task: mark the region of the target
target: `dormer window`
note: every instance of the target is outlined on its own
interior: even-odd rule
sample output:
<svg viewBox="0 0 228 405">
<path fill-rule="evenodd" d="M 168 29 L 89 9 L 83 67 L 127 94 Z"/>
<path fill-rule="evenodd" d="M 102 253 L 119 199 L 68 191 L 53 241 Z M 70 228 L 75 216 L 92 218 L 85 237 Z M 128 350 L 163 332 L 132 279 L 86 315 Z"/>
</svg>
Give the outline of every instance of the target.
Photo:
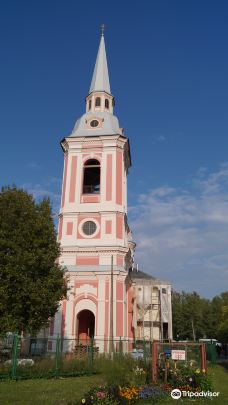
<svg viewBox="0 0 228 405">
<path fill-rule="evenodd" d="M 109 109 L 109 100 L 107 99 L 105 99 L 105 108 L 108 109 Z"/>
<path fill-rule="evenodd" d="M 95 107 L 100 107 L 101 105 L 101 98 L 100 97 L 96 97 L 95 102 Z"/>
<path fill-rule="evenodd" d="M 90 122 L 90 126 L 93 127 L 93 128 L 98 126 L 99 125 L 99 121 L 97 120 L 93 120 Z"/>
<path fill-rule="evenodd" d="M 98 160 L 94 159 L 90 159 L 85 162 L 84 167 L 83 191 L 83 194 L 99 194 L 100 192 L 100 163 Z"/>
</svg>

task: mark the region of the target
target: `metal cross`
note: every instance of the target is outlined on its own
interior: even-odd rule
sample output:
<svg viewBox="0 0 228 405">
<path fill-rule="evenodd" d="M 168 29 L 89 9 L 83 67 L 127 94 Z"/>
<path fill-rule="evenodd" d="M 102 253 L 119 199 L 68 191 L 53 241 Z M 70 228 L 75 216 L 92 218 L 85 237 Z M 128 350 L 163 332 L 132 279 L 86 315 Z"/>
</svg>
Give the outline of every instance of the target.
<svg viewBox="0 0 228 405">
<path fill-rule="evenodd" d="M 106 28 L 106 25 L 105 24 L 101 24 L 100 28 L 101 30 L 101 36 L 104 36 L 104 32 Z"/>
</svg>

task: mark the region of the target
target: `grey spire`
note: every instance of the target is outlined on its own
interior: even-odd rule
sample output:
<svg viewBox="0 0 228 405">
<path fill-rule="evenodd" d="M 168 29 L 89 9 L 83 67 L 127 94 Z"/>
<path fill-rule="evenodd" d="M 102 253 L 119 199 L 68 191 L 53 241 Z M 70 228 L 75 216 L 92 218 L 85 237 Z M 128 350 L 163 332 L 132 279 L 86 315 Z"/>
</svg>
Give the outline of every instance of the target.
<svg viewBox="0 0 228 405">
<path fill-rule="evenodd" d="M 108 69 L 107 62 L 105 47 L 104 37 L 103 33 L 102 33 L 98 52 L 95 66 L 89 93 L 96 91 L 104 91 L 110 94 L 111 94 L 109 79 Z"/>
</svg>

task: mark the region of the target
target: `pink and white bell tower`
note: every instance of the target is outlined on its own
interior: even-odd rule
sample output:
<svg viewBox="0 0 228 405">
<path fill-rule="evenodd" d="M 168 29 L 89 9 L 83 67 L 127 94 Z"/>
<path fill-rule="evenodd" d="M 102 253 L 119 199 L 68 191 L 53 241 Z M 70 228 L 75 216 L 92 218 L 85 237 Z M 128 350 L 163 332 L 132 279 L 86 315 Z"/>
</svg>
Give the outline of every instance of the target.
<svg viewBox="0 0 228 405">
<path fill-rule="evenodd" d="M 132 264 L 134 247 L 127 221 L 127 175 L 131 162 L 129 142 L 113 113 L 115 103 L 110 88 L 104 38 L 102 33 L 97 57 L 89 93 L 86 99 L 86 113 L 78 119 L 71 134 L 60 141 L 64 154 L 64 166 L 61 205 L 59 217 L 58 239 L 61 245 L 61 251 L 60 264 L 66 268 L 69 281 L 68 299 L 63 301 L 50 329 L 51 337 L 59 334 L 63 337 L 82 340 L 93 336 L 102 350 L 106 350 L 104 340 L 110 338 L 110 329 L 113 324 L 113 338 L 132 337 L 132 321 L 129 317 L 128 304 L 129 299 L 125 281 L 129 268 Z"/>
</svg>

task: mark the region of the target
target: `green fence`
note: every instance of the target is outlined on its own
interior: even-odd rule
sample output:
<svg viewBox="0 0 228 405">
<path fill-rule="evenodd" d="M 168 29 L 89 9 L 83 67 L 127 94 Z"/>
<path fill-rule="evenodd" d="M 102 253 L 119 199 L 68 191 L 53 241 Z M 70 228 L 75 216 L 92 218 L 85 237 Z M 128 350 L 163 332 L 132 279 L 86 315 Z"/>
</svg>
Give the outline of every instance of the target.
<svg viewBox="0 0 228 405">
<path fill-rule="evenodd" d="M 213 365 L 217 363 L 218 359 L 218 355 L 216 349 L 216 347 L 214 343 L 207 343 L 205 344 L 206 348 L 206 352 L 207 360 Z"/>
<path fill-rule="evenodd" d="M 20 379 L 65 377 L 87 375 L 102 372 L 102 367 L 105 362 L 112 360 L 122 361 L 124 357 L 129 363 L 129 367 L 140 365 L 140 367 L 146 367 L 151 361 L 151 346 L 150 342 L 119 339 L 111 341 L 107 339 L 88 339 L 79 341 L 74 339 L 63 339 L 58 336 L 50 338 L 21 338 L 16 334 L 10 336 L 5 339 L 0 340 L 0 379 Z"/>
</svg>

